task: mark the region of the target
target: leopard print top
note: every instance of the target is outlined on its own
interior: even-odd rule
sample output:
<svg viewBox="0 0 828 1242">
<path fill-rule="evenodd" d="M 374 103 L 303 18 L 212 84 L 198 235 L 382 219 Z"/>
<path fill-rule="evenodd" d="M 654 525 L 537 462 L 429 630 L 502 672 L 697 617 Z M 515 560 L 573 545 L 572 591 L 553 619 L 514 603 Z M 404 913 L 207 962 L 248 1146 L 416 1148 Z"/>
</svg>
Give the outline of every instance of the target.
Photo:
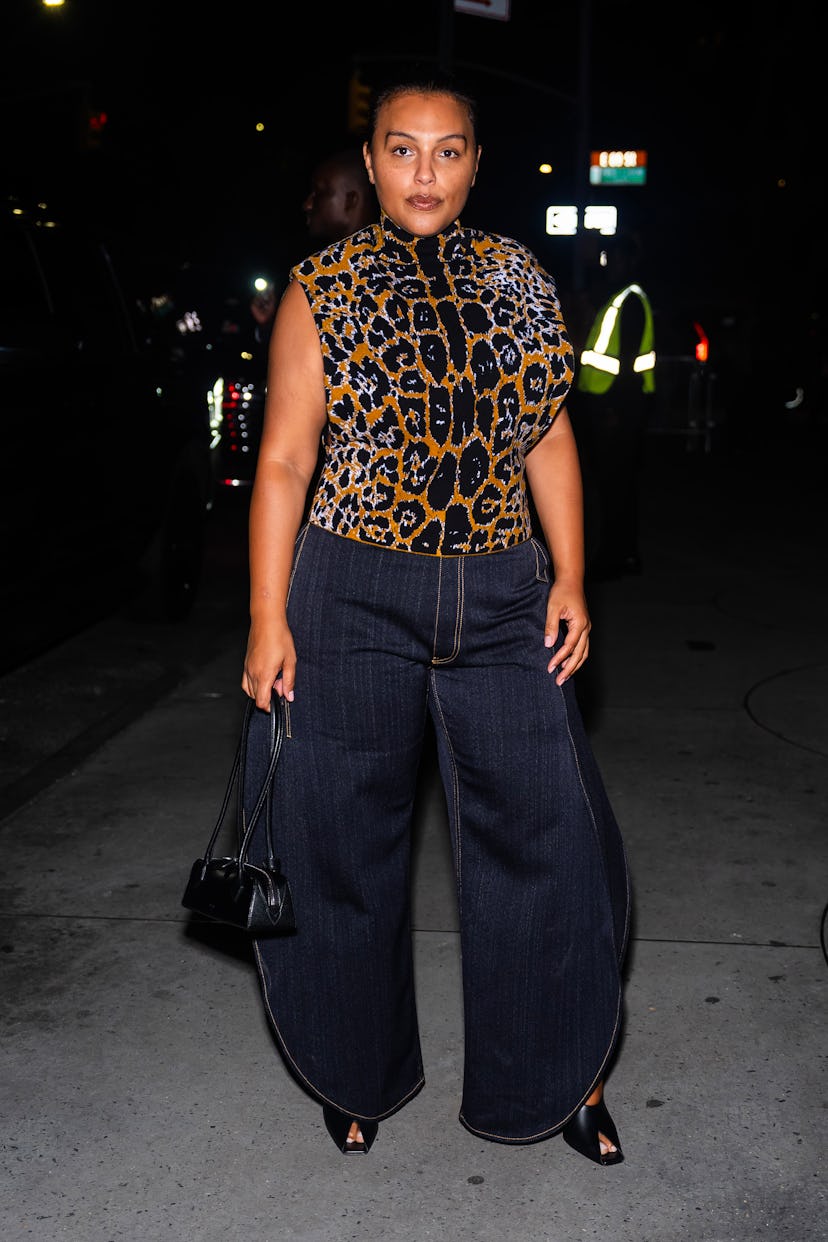
<svg viewBox="0 0 828 1242">
<path fill-rule="evenodd" d="M 307 258 L 290 272 L 306 292 L 320 336 L 326 382 L 328 418 L 325 461 L 309 514 L 309 521 L 331 532 L 394 549 L 443 556 L 498 551 L 523 541 L 532 534 L 524 477 L 524 456 L 554 421 L 573 379 L 573 354 L 562 319 L 555 283 L 526 248 L 512 239 L 460 227 L 459 220 L 437 235 L 418 239 L 383 217 L 381 221 Z"/>
</svg>

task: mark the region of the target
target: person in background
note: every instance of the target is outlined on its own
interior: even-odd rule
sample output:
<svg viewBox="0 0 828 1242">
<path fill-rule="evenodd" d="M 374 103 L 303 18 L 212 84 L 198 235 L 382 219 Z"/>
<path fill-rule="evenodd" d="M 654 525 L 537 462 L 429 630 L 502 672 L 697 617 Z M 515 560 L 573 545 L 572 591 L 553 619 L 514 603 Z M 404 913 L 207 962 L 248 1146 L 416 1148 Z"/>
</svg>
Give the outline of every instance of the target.
<svg viewBox="0 0 828 1242">
<path fill-rule="evenodd" d="M 602 1091 L 620 1031 L 630 892 L 623 842 L 582 724 L 572 677 L 587 659 L 591 625 L 584 593 L 581 479 L 574 437 L 565 406 L 575 363 L 553 279 L 519 241 L 461 225 L 480 157 L 473 101 L 452 87 L 425 82 L 388 87 L 377 99 L 364 159 L 380 203 L 381 219 L 295 265 L 272 331 L 265 425 L 250 508 L 250 627 L 240 686 L 261 710 L 282 710 L 286 727 L 273 799 L 274 833 L 297 908 L 297 934 L 253 941 L 265 1007 L 286 1065 L 322 1109 L 325 1126 L 342 1152 L 368 1152 L 383 1120 L 404 1107 L 424 1085 L 415 999 L 410 916 L 410 833 L 427 718 L 433 719 L 453 842 L 463 959 L 464 1073 L 460 1123 L 478 1138 L 505 1144 L 531 1144 L 560 1133 L 572 1148 L 600 1165 L 624 1159 Z M 306 522 L 305 501 L 324 428 L 328 451 Z M 532 534 L 527 485 L 543 528 L 543 543 Z"/>
<path fill-rule="evenodd" d="M 587 575 L 597 581 L 642 572 L 639 542 L 640 478 L 655 386 L 655 361 L 654 319 L 650 300 L 639 280 L 640 246 L 630 234 L 606 239 L 588 296 L 591 307 L 579 353 L 575 391 L 569 403 L 583 470 L 586 502 Z"/>
<path fill-rule="evenodd" d="M 323 159 L 312 172 L 310 190 L 303 204 L 308 236 L 314 248 L 325 246 L 346 237 L 378 219 L 379 210 L 374 187 L 369 180 L 361 150 L 354 148 L 345 148 Z"/>
<path fill-rule="evenodd" d="M 312 170 L 309 191 L 302 205 L 308 238 L 314 250 L 339 240 L 364 227 L 378 218 L 378 207 L 374 190 L 368 178 L 361 150 L 355 147 L 341 149 L 323 158 Z M 250 309 L 256 325 L 257 338 L 264 341 L 268 338 L 276 311 L 277 291 L 272 285 L 252 298 Z"/>
</svg>

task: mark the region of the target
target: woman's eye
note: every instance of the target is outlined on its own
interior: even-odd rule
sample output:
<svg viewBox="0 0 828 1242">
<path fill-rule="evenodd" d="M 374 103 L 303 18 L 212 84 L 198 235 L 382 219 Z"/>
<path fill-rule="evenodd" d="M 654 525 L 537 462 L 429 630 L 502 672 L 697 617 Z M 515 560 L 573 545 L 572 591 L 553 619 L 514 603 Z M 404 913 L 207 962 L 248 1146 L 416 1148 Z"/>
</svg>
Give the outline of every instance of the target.
<svg viewBox="0 0 828 1242">
<path fill-rule="evenodd" d="M 453 149 L 447 148 L 441 153 L 443 157 L 448 158 L 459 158 L 459 153 Z"/>
<path fill-rule="evenodd" d="M 392 154 L 405 155 L 409 154 L 410 150 L 405 144 L 399 144 L 392 148 Z"/>
</svg>

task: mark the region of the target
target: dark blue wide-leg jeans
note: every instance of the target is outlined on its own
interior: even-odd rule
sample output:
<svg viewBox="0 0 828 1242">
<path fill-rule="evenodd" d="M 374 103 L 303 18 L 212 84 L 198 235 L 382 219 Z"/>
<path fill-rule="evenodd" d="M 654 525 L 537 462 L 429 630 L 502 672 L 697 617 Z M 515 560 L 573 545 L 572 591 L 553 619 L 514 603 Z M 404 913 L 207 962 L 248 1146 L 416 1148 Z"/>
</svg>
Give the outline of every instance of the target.
<svg viewBox="0 0 828 1242">
<path fill-rule="evenodd" d="M 434 719 L 440 770 L 447 797 L 460 915 L 464 1006 L 464 1082 L 460 1121 L 476 1135 L 514 1144 L 544 1139 L 561 1128 L 605 1072 L 618 1035 L 622 1000 L 620 969 L 627 935 L 629 895 L 623 843 L 582 726 L 572 683 L 559 687 L 545 669 L 551 653 L 542 645 L 549 576 L 545 551 L 534 539 L 497 554 L 440 558 L 382 549 L 307 526 L 298 539 L 288 610 L 298 656 L 295 702 L 285 707 L 288 732 L 276 776 L 273 825 L 278 853 L 291 884 L 298 929 L 293 936 L 259 939 L 255 945 L 265 1005 L 283 1055 L 296 1077 L 316 1098 L 360 1119 L 383 1118 L 403 1106 L 423 1085 L 413 974 L 410 917 L 410 830 L 427 715 Z"/>
</svg>

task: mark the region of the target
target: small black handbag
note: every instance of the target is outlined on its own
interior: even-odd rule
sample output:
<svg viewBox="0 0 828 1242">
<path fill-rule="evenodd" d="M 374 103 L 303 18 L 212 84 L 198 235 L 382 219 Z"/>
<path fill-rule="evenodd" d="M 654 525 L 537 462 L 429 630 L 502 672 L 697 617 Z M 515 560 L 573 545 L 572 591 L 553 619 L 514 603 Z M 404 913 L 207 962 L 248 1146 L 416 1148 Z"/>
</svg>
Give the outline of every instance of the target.
<svg viewBox="0 0 828 1242">
<path fill-rule="evenodd" d="M 271 821 L 271 799 L 273 779 L 284 738 L 284 721 L 281 701 L 274 692 L 269 714 L 257 708 L 252 698 L 247 701 L 240 739 L 217 821 L 203 856 L 193 863 L 182 901 L 184 907 L 207 918 L 237 927 L 257 936 L 296 931 L 294 909 L 288 881 L 274 852 Z M 254 721 L 258 731 L 269 723 L 269 759 L 263 784 L 249 815 L 250 800 L 244 787 L 250 771 L 248 744 Z M 214 858 L 213 852 L 236 786 L 236 829 L 237 851 L 236 856 Z M 255 828 L 264 810 L 267 859 L 262 862 L 250 862 L 247 856 Z"/>
</svg>

